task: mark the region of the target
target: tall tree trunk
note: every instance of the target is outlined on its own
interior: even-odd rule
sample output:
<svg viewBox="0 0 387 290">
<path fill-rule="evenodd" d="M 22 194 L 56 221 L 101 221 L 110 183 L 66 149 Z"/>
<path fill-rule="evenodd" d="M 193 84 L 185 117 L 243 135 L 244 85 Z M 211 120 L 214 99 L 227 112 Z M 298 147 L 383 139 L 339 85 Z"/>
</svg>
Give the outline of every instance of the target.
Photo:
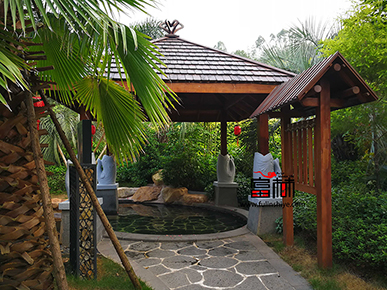
<svg viewBox="0 0 387 290">
<path fill-rule="evenodd" d="M 68 286 L 60 248 L 54 215 L 45 168 L 41 150 L 39 142 L 39 138 L 32 96 L 32 93 L 26 91 L 26 98 L 25 102 L 27 106 L 27 115 L 30 132 L 32 149 L 41 192 L 47 231 L 50 243 L 50 249 L 53 256 L 55 280 L 59 290 L 67 290 Z"/>
<path fill-rule="evenodd" d="M 92 187 L 73 150 L 72 150 L 71 146 L 54 113 L 49 106 L 47 99 L 43 91 L 41 89 L 39 92 L 42 99 L 48 108 L 48 111 L 52 119 L 64 145 L 69 154 L 72 161 L 92 201 L 94 207 L 102 222 L 109 237 L 112 242 L 121 261 L 132 283 L 137 290 L 142 288 L 139 282 L 138 278 L 134 272 L 129 262 L 128 258 L 124 252 L 114 231 L 104 212 Z"/>
</svg>

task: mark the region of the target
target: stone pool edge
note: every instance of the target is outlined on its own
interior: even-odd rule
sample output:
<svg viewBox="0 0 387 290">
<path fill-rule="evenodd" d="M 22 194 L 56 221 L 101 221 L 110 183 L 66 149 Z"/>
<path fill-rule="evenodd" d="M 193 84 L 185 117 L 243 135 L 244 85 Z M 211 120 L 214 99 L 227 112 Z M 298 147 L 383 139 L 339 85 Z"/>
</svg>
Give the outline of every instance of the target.
<svg viewBox="0 0 387 290">
<path fill-rule="evenodd" d="M 247 229 L 247 224 L 240 228 L 233 230 L 224 232 L 208 234 L 179 235 L 164 235 L 140 234 L 119 232 L 115 231 L 116 236 L 120 240 L 150 241 L 169 242 L 183 241 L 190 242 L 221 239 L 230 238 L 250 233 L 250 230 Z M 218 206 L 207 204 L 194 204 L 193 207 L 203 207 L 213 209 L 224 212 L 228 212 L 230 211 L 243 217 L 248 218 L 248 211 L 243 209 L 229 206 Z M 108 237 L 106 233 L 104 233 L 104 237 Z"/>
</svg>

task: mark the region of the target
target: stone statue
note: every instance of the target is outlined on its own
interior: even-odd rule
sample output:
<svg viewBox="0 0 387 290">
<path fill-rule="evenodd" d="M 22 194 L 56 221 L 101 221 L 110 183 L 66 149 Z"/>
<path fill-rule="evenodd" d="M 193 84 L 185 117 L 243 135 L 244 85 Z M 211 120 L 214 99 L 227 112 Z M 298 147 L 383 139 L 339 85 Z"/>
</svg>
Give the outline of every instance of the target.
<svg viewBox="0 0 387 290">
<path fill-rule="evenodd" d="M 232 156 L 219 154 L 218 158 L 217 167 L 217 176 L 218 182 L 230 183 L 234 182 L 235 174 L 235 166 L 234 161 Z"/>
<path fill-rule="evenodd" d="M 97 168 L 97 175 L 98 183 L 101 184 L 115 184 L 116 182 L 116 164 L 113 156 L 104 155 L 102 159 L 103 160 L 98 159 Z"/>
</svg>

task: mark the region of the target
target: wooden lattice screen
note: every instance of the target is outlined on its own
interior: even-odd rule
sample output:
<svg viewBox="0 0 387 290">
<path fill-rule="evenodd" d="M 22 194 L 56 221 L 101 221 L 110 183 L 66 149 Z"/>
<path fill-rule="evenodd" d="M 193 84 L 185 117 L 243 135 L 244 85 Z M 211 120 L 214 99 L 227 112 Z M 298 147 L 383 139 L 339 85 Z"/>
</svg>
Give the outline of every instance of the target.
<svg viewBox="0 0 387 290">
<path fill-rule="evenodd" d="M 295 185 L 295 189 L 312 194 L 316 194 L 315 163 L 314 132 L 316 123 L 315 119 L 311 119 L 288 124 L 286 131 L 290 132 L 291 144 L 292 151 L 291 153 L 292 163 L 291 161 Z"/>
</svg>

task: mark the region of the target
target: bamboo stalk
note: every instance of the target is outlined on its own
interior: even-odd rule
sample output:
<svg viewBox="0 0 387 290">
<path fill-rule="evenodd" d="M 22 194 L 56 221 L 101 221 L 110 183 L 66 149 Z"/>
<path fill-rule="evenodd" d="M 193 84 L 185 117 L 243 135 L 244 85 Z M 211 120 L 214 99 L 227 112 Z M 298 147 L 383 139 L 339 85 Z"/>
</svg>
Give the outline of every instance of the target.
<svg viewBox="0 0 387 290">
<path fill-rule="evenodd" d="M 60 147 L 59 143 L 57 143 L 57 147 L 62 159 L 63 159 L 63 161 L 67 169 L 67 162 L 62 150 Z"/>
<path fill-rule="evenodd" d="M 105 136 L 105 132 L 104 132 L 96 146 L 96 147 L 93 152 L 95 153 L 93 154 L 95 154 L 100 144 Z"/>
<path fill-rule="evenodd" d="M 105 145 L 105 146 L 101 153 L 97 159 L 97 163 L 99 158 L 100 159 L 101 159 L 107 149 L 107 145 Z"/>
<path fill-rule="evenodd" d="M 45 221 L 50 244 L 50 250 L 53 256 L 54 272 L 55 279 L 59 290 L 68 290 L 68 286 L 60 248 L 54 215 L 45 168 L 39 141 L 39 135 L 37 129 L 37 125 L 35 117 L 35 112 L 33 104 L 32 94 L 26 90 L 26 98 L 25 100 L 27 108 L 27 117 L 30 130 L 31 142 L 36 169 L 41 193 L 44 212 Z"/>
<path fill-rule="evenodd" d="M 138 279 L 131 266 L 128 259 L 121 246 L 117 237 L 114 232 L 112 227 L 109 222 L 100 204 L 99 203 L 95 193 L 78 160 L 69 142 L 56 117 L 54 112 L 48 107 L 49 114 L 61 138 L 63 143 L 66 148 L 75 167 L 84 185 L 101 220 L 109 237 L 112 242 L 123 265 L 132 283 L 136 289 L 142 289 Z M 39 93 L 42 99 L 47 106 L 48 104 L 47 99 L 43 91 L 40 89 Z"/>
</svg>

